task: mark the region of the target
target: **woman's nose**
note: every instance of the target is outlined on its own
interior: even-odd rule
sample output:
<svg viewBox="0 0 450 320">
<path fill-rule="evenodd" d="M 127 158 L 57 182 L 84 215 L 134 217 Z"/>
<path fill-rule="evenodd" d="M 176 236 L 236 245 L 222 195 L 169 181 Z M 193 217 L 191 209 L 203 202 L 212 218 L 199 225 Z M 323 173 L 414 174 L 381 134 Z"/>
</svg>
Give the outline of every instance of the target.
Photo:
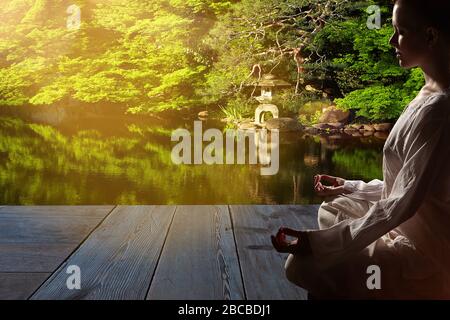
<svg viewBox="0 0 450 320">
<path fill-rule="evenodd" d="M 389 41 L 390 45 L 394 47 L 397 47 L 398 42 L 397 39 L 398 41 L 397 33 L 394 33 L 391 37 Z"/>
</svg>

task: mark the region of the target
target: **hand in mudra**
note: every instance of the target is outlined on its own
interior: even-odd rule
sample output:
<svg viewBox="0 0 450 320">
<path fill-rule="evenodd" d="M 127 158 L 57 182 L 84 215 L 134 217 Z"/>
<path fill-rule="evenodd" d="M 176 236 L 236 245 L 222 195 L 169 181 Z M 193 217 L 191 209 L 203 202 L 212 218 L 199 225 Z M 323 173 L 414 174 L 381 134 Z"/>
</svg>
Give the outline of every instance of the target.
<svg viewBox="0 0 450 320">
<path fill-rule="evenodd" d="M 289 228 L 282 227 L 278 231 L 276 235 L 271 235 L 272 244 L 277 251 L 281 253 L 289 253 L 294 254 L 298 251 L 300 247 L 300 243 L 298 238 L 300 237 L 300 232 Z M 286 235 L 296 238 L 296 239 L 289 241 L 287 240 Z"/>
<path fill-rule="evenodd" d="M 350 193 L 344 189 L 344 185 L 345 179 L 328 175 L 320 174 L 322 175 L 314 175 L 314 189 L 317 195 L 322 196 L 332 196 L 341 194 L 346 193 Z M 324 185 L 325 181 L 328 185 Z"/>
</svg>

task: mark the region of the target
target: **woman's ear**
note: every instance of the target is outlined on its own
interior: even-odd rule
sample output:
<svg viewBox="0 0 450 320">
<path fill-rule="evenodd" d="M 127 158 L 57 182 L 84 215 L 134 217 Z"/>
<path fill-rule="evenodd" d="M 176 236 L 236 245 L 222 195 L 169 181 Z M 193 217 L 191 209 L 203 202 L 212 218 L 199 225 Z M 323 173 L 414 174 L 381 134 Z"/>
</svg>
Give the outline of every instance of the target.
<svg viewBox="0 0 450 320">
<path fill-rule="evenodd" d="M 430 48 L 432 48 L 437 44 L 439 37 L 439 32 L 436 28 L 432 27 L 428 27 L 426 30 L 426 34 L 427 44 Z"/>
</svg>

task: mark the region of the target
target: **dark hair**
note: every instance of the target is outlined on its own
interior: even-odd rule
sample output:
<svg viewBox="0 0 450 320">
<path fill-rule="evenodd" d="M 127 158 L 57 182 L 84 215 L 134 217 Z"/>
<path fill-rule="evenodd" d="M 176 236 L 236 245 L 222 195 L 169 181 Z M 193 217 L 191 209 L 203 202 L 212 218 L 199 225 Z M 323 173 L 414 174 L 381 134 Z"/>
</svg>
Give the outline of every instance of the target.
<svg viewBox="0 0 450 320">
<path fill-rule="evenodd" d="M 450 0 L 394 0 L 394 4 L 401 3 L 414 8 L 416 12 L 418 12 L 424 21 L 427 25 L 435 28 L 439 31 L 443 32 L 443 34 L 450 37 Z"/>
</svg>

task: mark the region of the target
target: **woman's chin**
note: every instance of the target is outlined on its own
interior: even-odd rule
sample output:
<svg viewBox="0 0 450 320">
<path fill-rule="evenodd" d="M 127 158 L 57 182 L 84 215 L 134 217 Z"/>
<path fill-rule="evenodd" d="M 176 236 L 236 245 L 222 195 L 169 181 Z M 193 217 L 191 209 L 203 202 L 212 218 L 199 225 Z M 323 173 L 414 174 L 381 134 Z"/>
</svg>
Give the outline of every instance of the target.
<svg viewBox="0 0 450 320">
<path fill-rule="evenodd" d="M 409 69 L 415 67 L 415 66 L 408 62 L 408 61 L 401 58 L 399 58 L 399 63 L 400 67 L 407 69 Z"/>
</svg>

